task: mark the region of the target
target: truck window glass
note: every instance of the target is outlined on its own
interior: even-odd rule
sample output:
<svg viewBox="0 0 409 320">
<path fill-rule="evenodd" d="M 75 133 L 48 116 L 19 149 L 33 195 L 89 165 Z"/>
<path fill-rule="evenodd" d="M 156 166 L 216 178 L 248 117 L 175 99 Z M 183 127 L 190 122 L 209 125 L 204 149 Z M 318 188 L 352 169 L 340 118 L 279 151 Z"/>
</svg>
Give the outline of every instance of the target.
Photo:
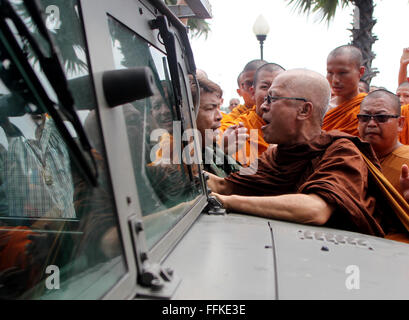
<svg viewBox="0 0 409 320">
<path fill-rule="evenodd" d="M 148 247 L 150 248 L 166 233 L 172 228 L 197 200 L 201 192 L 198 181 L 198 166 L 194 165 L 183 159 L 182 154 L 184 150 L 188 151 L 189 146 L 180 142 L 184 131 L 192 126 L 190 119 L 186 118 L 182 124 L 175 105 L 172 81 L 179 81 L 179 79 L 172 79 L 168 71 L 168 64 L 166 55 L 112 17 L 108 16 L 108 20 L 112 41 L 112 50 L 116 69 L 146 66 L 152 70 L 156 86 L 155 95 L 143 100 L 139 100 L 122 107 L 126 119 L 129 147 L 131 151 L 135 177 L 144 221 Z M 186 160 L 190 157 L 189 151 Z"/>
<path fill-rule="evenodd" d="M 15 61 L 8 57 L 3 39 L 1 47 L 0 83 L 0 298 L 47 299 L 95 299 L 101 297 L 127 272 L 119 232 L 116 209 L 107 169 L 100 131 L 95 112 L 96 105 L 89 75 L 86 47 L 76 0 L 61 0 L 49 1 L 43 0 L 39 2 L 46 18 L 45 8 L 51 4 L 60 11 L 59 22 L 52 31 L 62 57 L 64 69 L 82 124 L 86 123 L 99 173 L 97 188 L 89 184 L 73 161 L 70 153 L 51 116 L 18 88 L 9 74 L 18 74 Z M 33 51 L 20 35 L 15 35 L 42 85 L 55 103 L 59 103 L 39 65 Z M 14 8 L 37 40 L 44 46 L 36 30 L 35 24 L 21 1 L 13 1 Z M 72 130 L 72 136 L 76 138 L 76 132 Z"/>
</svg>

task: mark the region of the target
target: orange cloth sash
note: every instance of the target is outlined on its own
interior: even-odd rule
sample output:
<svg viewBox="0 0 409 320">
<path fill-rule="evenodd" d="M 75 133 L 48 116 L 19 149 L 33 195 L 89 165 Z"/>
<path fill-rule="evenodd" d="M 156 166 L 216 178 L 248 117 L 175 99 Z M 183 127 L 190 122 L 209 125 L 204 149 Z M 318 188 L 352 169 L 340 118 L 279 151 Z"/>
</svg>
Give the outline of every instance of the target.
<svg viewBox="0 0 409 320">
<path fill-rule="evenodd" d="M 360 110 L 360 105 L 362 101 L 367 94 L 365 93 L 361 93 L 357 95 L 357 96 L 350 100 L 341 104 L 334 108 L 328 111 L 324 118 L 323 122 L 322 129 L 326 131 L 335 130 L 335 129 L 355 136 L 359 136 L 358 129 L 358 121 L 356 117 Z"/>
<path fill-rule="evenodd" d="M 239 105 L 233 109 L 230 113 L 226 114 L 224 114 L 222 119 L 221 122 L 221 126 L 220 130 L 223 131 L 227 129 L 227 127 L 228 127 L 235 124 L 235 120 L 239 117 L 245 114 L 246 114 L 252 110 L 252 108 L 248 108 L 247 106 L 243 105 Z"/>
<path fill-rule="evenodd" d="M 384 237 L 386 238 L 403 242 L 409 242 L 409 204 L 407 202 L 403 197 L 394 187 L 389 181 L 381 172 L 366 156 L 362 154 L 370 172 L 379 188 L 385 196 L 385 198 L 388 202 L 396 215 L 398 217 L 402 224 L 408 232 L 408 233 L 398 233 L 388 234 Z"/>
<path fill-rule="evenodd" d="M 402 144 L 408 145 L 409 143 L 409 104 L 408 104 L 401 106 L 401 116 L 405 117 L 405 120 L 403 128 L 399 135 L 399 139 Z"/>
</svg>

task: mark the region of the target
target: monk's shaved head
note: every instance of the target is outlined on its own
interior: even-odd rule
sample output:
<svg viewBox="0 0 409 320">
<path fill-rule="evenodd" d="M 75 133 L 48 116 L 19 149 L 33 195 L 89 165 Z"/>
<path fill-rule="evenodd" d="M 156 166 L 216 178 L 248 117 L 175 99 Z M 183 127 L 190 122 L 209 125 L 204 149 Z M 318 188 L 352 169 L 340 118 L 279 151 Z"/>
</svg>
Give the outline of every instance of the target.
<svg viewBox="0 0 409 320">
<path fill-rule="evenodd" d="M 406 82 L 401 83 L 398 88 L 409 88 L 409 82 L 405 81 Z"/>
<path fill-rule="evenodd" d="M 327 60 L 332 57 L 336 57 L 342 55 L 347 55 L 349 58 L 354 64 L 359 69 L 363 64 L 363 57 L 362 53 L 360 49 L 352 45 L 344 45 L 336 48 L 329 53 L 328 58 Z"/>
<path fill-rule="evenodd" d="M 321 124 L 327 110 L 331 94 L 331 90 L 328 81 L 324 76 L 314 71 L 303 69 L 292 69 L 294 70 L 289 70 L 282 73 L 276 77 L 287 77 L 286 85 L 291 91 L 294 97 L 299 97 L 304 98 L 312 103 L 314 107 L 313 114 L 314 121 Z"/>
<path fill-rule="evenodd" d="M 285 71 L 285 69 L 281 66 L 279 64 L 273 63 L 266 63 L 258 68 L 256 72 L 254 77 L 253 86 L 255 87 L 258 81 L 259 75 L 262 71 L 265 71 L 273 73 Z"/>
<path fill-rule="evenodd" d="M 395 113 L 395 114 L 400 115 L 401 113 L 401 109 L 400 102 L 398 96 L 391 92 L 385 89 L 379 89 L 369 93 L 363 100 L 361 103 L 361 107 L 364 107 L 371 103 L 374 99 L 383 98 L 387 100 L 388 101 L 388 105 L 392 107 Z"/>
<path fill-rule="evenodd" d="M 257 69 L 265 64 L 267 64 L 267 61 L 259 59 L 255 59 L 250 61 L 245 65 L 243 69 L 240 73 L 237 78 L 237 82 L 240 88 L 241 80 L 241 76 L 245 73 L 251 72 L 255 72 Z"/>
<path fill-rule="evenodd" d="M 254 71 L 256 70 L 263 65 L 267 63 L 267 61 L 258 59 L 256 59 L 247 63 L 243 69 L 243 72 Z"/>
<path fill-rule="evenodd" d="M 401 105 L 404 105 L 409 104 L 409 82 L 405 81 L 406 82 L 401 83 L 398 88 L 396 92 L 396 93 L 400 100 Z"/>
</svg>

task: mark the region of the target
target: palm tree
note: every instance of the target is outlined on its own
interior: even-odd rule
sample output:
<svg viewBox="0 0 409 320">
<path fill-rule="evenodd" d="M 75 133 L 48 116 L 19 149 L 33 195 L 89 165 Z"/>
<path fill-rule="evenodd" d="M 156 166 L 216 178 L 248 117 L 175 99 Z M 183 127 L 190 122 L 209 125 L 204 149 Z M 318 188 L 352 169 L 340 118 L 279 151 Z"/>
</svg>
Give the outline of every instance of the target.
<svg viewBox="0 0 409 320">
<path fill-rule="evenodd" d="M 372 46 L 378 38 L 372 32 L 373 28 L 376 23 L 376 19 L 373 18 L 374 9 L 375 5 L 373 0 L 286 0 L 301 12 L 309 14 L 311 12 L 321 13 L 321 21 L 326 20 L 328 24 L 334 17 L 338 7 L 344 8 L 351 4 L 355 5 L 353 28 L 349 29 L 352 33 L 351 37 L 352 39 L 351 44 L 361 49 L 363 55 L 366 71 L 363 79 L 370 83 L 373 77 L 375 77 L 378 72 L 376 68 L 372 68 L 372 62 L 375 57 L 376 56 L 372 50 Z"/>
</svg>

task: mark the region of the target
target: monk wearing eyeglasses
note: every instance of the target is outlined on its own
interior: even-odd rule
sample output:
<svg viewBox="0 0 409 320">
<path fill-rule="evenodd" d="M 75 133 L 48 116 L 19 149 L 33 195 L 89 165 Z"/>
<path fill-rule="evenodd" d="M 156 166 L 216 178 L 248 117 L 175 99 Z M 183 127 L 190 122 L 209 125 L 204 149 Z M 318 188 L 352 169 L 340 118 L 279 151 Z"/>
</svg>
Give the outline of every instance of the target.
<svg viewBox="0 0 409 320">
<path fill-rule="evenodd" d="M 278 145 L 268 149 L 258 160 L 256 173 L 248 175 L 243 171 L 229 175 L 224 180 L 211 174 L 208 183 L 210 188 L 226 209 L 232 212 L 240 212 L 275 219 L 318 225 L 359 232 L 382 237 L 391 225 L 384 222 L 385 211 L 380 208 L 382 199 L 377 193 L 376 185 L 369 182 L 369 170 L 363 155 L 379 168 L 379 163 L 373 150 L 368 143 L 354 136 L 338 131 L 325 132 L 321 129 L 322 121 L 327 110 L 330 98 L 331 90 L 327 80 L 317 72 L 301 69 L 281 72 L 273 81 L 268 93 L 267 103 L 262 105 L 263 119 L 266 123 L 262 128 L 264 139 L 269 143 Z"/>
<path fill-rule="evenodd" d="M 328 111 L 324 119 L 322 128 L 327 131 L 336 129 L 353 135 L 358 136 L 358 124 L 356 115 L 359 113 L 360 104 L 366 95 L 366 92 L 360 93 L 359 88 L 359 83 L 365 71 L 363 64 L 363 59 L 361 50 L 351 45 L 345 45 L 332 50 L 327 59 L 327 79 L 331 87 L 334 97 L 331 103 L 334 107 Z"/>
<path fill-rule="evenodd" d="M 404 124 L 404 119 L 401 115 L 401 108 L 399 98 L 391 92 L 382 89 L 371 92 L 367 95 L 362 102 L 358 116 L 358 128 L 360 137 L 364 140 L 370 143 L 380 161 L 383 173 L 396 189 L 401 192 L 399 182 L 402 166 L 404 164 L 409 164 L 409 146 L 401 144 L 398 138 Z"/>
<path fill-rule="evenodd" d="M 360 137 L 364 140 L 370 143 L 380 162 L 382 170 L 383 176 L 389 181 L 393 188 L 388 187 L 388 182 L 383 180 L 382 175 L 379 175 L 379 181 L 383 183 L 386 192 L 385 197 L 391 199 L 391 201 L 399 202 L 399 196 L 394 195 L 395 190 L 401 195 L 405 197 L 405 193 L 408 193 L 409 187 L 406 181 L 406 168 L 401 168 L 409 163 L 409 146 L 399 143 L 399 135 L 403 127 L 405 119 L 401 115 L 401 108 L 399 99 L 394 93 L 381 89 L 369 93 L 363 100 L 360 108 L 360 112 L 357 117 L 359 122 L 358 127 Z M 388 235 L 388 238 L 408 242 L 409 238 L 407 232 L 394 232 Z M 403 218 L 409 221 L 405 216 L 409 216 L 408 207 L 402 202 L 401 207 Z M 404 184 L 401 185 L 401 179 Z"/>
</svg>

